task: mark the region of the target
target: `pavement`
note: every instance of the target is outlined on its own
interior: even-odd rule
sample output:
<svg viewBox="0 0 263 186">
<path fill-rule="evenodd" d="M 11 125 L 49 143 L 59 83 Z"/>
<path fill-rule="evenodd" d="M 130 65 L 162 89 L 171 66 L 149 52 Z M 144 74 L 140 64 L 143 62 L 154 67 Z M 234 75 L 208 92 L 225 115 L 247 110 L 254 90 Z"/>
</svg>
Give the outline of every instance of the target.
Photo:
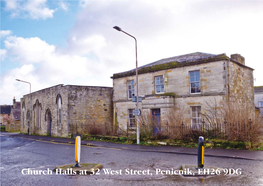
<svg viewBox="0 0 263 186">
<path fill-rule="evenodd" d="M 93 141 L 81 140 L 81 145 L 86 146 L 100 148 L 118 149 L 123 150 L 139 151 L 148 152 L 169 153 L 174 154 L 193 155 L 197 155 L 197 148 L 178 147 L 165 145 L 166 146 L 146 146 L 131 144 L 133 145 L 125 144 L 115 143 L 100 141 Z M 213 157 L 228 158 L 248 160 L 263 161 L 263 151 L 244 150 L 230 149 L 212 149 L 208 148 L 210 149 L 205 149 L 205 157 Z M 13 133 L 1 132 L 1 134 L 6 135 L 13 137 L 24 138 L 26 139 L 39 141 L 66 144 L 75 144 L 75 139 L 67 138 L 63 138 L 43 136 L 29 135 L 25 134 Z"/>
</svg>

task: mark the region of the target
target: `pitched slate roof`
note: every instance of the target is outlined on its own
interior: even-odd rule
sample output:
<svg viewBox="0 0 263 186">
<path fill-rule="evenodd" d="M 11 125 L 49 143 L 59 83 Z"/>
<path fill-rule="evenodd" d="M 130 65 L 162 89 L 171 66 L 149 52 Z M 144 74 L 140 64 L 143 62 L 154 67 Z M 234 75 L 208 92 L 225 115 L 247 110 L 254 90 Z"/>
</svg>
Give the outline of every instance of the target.
<svg viewBox="0 0 263 186">
<path fill-rule="evenodd" d="M 21 113 L 20 108 L 18 109 L 12 109 L 12 113 L 15 120 L 20 120 L 21 118 Z"/>
<path fill-rule="evenodd" d="M 257 86 L 255 87 L 254 88 L 254 93 L 263 93 L 263 86 Z"/>
<path fill-rule="evenodd" d="M 15 102 L 14 108 L 16 109 L 20 109 L 20 105 L 21 107 L 20 102 Z"/>
<path fill-rule="evenodd" d="M 196 53 L 193 53 L 182 55 L 171 57 L 169 58 L 165 58 L 143 66 L 139 67 L 139 69 L 144 67 L 148 67 L 150 66 L 163 64 L 171 62 L 175 62 L 182 63 L 192 61 L 198 61 L 196 60 L 211 58 L 216 56 L 218 55 L 212 54 L 198 52 L 194 52 Z"/>
<path fill-rule="evenodd" d="M 138 67 L 138 74 L 140 74 L 162 70 L 174 68 L 202 63 L 229 59 L 230 58 L 225 55 L 227 54 L 218 54 L 220 55 L 198 52 L 194 52 L 196 53 L 193 53 L 166 58 L 147 64 L 143 66 Z M 134 75 L 135 75 L 135 69 L 133 69 L 128 71 L 119 73 L 113 75 L 112 79 L 123 77 Z"/>
<path fill-rule="evenodd" d="M 0 108 L 0 114 L 10 114 L 12 106 L 13 105 L 1 105 Z"/>
</svg>

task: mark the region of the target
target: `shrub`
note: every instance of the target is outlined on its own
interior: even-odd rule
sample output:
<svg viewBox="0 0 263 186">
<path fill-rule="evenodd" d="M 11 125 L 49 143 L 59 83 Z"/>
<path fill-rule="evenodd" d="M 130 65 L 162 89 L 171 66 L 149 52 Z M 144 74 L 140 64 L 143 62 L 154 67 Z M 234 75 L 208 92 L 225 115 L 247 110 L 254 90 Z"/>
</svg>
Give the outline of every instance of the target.
<svg viewBox="0 0 263 186">
<path fill-rule="evenodd" d="M 1 131 L 4 132 L 5 130 L 5 126 L 1 126 Z"/>
<path fill-rule="evenodd" d="M 99 127 L 92 125 L 89 127 L 88 133 L 91 135 L 101 135 L 102 133 L 102 131 Z"/>
<path fill-rule="evenodd" d="M 159 131 L 155 136 L 154 134 L 154 138 L 157 140 L 168 139 L 169 137 L 167 134 L 162 131 Z"/>
<path fill-rule="evenodd" d="M 118 139 L 122 142 L 124 142 L 128 139 L 125 137 L 121 137 Z"/>
<path fill-rule="evenodd" d="M 199 136 L 202 136 L 203 135 L 202 131 L 198 130 L 190 130 L 186 131 L 185 135 L 182 136 L 183 140 L 188 141 L 198 142 Z"/>
<path fill-rule="evenodd" d="M 153 122 L 152 115 L 149 111 L 147 113 L 146 111 L 142 113 L 141 117 L 139 117 L 139 121 L 140 133 L 141 137 L 144 138 L 149 139 L 153 137 L 153 130 L 154 126 Z"/>
</svg>

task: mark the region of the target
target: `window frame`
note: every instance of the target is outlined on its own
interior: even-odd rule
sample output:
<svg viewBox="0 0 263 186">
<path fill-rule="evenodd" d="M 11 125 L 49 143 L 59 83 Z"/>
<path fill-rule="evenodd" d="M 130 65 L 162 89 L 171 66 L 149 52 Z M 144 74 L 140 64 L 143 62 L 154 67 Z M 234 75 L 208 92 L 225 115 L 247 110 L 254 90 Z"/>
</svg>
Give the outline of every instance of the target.
<svg viewBox="0 0 263 186">
<path fill-rule="evenodd" d="M 192 106 L 190 107 L 191 113 L 190 112 L 191 116 L 191 128 L 197 127 L 195 128 L 197 129 L 201 129 L 202 122 L 201 111 L 201 106 Z M 195 113 L 196 111 L 196 115 L 194 118 L 193 116 L 193 108 L 195 108 L 198 110 L 194 111 Z M 198 121 L 194 123 L 193 120 L 194 120 Z M 196 126 L 193 126 L 194 125 Z"/>
<path fill-rule="evenodd" d="M 200 94 L 201 92 L 201 76 L 200 70 L 195 70 L 193 71 L 189 71 L 189 75 L 190 87 L 190 94 Z M 195 73 L 193 72 L 199 72 L 199 81 L 193 81 L 192 83 L 191 78 L 191 73 Z M 199 84 L 199 89 L 200 91 L 198 92 L 192 92 L 192 84 Z M 195 90 L 197 89 L 196 87 Z"/>
<path fill-rule="evenodd" d="M 135 128 L 136 127 L 136 123 L 135 116 L 133 114 L 133 110 L 135 109 L 128 109 L 128 124 L 129 128 Z M 134 124 L 130 124 L 132 123 L 131 120 L 134 120 Z M 133 117 L 130 117 L 131 116 Z"/>
<path fill-rule="evenodd" d="M 258 107 L 263 107 L 263 101 L 259 101 L 258 105 L 260 106 Z"/>
<path fill-rule="evenodd" d="M 162 75 L 157 75 L 159 76 L 154 76 L 154 85 L 155 93 L 157 94 L 161 94 L 165 92 L 164 87 L 164 76 Z M 157 86 L 163 86 L 163 91 L 161 92 L 157 92 Z M 161 79 L 159 79 L 159 83 L 160 82 L 159 84 L 156 83 L 156 81 L 157 83 L 156 78 L 160 77 L 162 78 L 162 83 L 160 81 L 161 81 Z"/>
<path fill-rule="evenodd" d="M 132 99 L 133 95 L 135 94 L 134 81 L 135 80 L 128 80 L 127 83 L 127 95 L 128 99 Z M 131 96 L 130 98 L 130 94 L 131 92 Z M 133 83 L 134 84 L 131 83 L 132 81 Z M 129 87 L 132 86 L 131 88 Z"/>
</svg>

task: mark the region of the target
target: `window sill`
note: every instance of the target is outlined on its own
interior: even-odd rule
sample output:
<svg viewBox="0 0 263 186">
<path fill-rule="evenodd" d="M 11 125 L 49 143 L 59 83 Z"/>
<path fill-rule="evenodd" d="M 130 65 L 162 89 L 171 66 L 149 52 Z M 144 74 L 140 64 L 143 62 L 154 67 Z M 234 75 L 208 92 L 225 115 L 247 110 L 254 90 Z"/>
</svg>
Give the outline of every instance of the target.
<svg viewBox="0 0 263 186">
<path fill-rule="evenodd" d="M 158 92 L 160 93 L 155 92 L 155 94 L 164 94 L 166 92 Z"/>
<path fill-rule="evenodd" d="M 190 91 L 190 95 L 202 94 L 200 93 L 202 92 L 195 93 L 191 93 Z"/>
</svg>

